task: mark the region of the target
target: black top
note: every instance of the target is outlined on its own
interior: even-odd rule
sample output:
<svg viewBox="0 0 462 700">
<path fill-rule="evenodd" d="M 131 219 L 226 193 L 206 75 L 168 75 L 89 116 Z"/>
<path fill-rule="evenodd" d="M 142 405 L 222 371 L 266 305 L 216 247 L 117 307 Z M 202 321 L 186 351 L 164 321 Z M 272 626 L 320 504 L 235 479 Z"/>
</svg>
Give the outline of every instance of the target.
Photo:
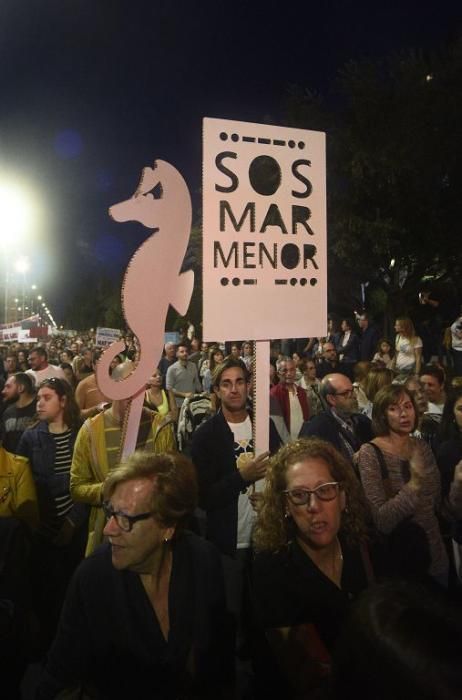
<svg viewBox="0 0 462 700">
<path fill-rule="evenodd" d="M 160 700 L 181 697 L 183 693 L 192 698 L 219 697 L 223 686 L 230 682 L 231 672 L 227 672 L 228 643 L 222 572 L 218 552 L 208 543 L 187 532 L 174 543 L 169 595 L 170 630 L 168 640 L 163 637 L 157 618 L 138 574 L 128 571 L 117 571 L 112 566 L 110 545 L 104 545 L 80 565 L 71 583 L 63 610 L 58 633 L 50 652 L 45 672 L 37 696 L 40 700 L 54 697 L 61 688 L 80 682 L 97 690 L 101 698 L 126 698 L 151 697 Z"/>
<path fill-rule="evenodd" d="M 340 589 L 323 574 L 296 542 L 291 543 L 287 548 L 276 553 L 264 552 L 257 554 L 254 565 L 254 592 L 257 617 L 257 629 L 264 630 L 287 627 L 297 628 L 303 625 L 313 625 L 328 654 L 331 654 L 350 603 L 368 584 L 367 578 L 360 550 L 348 546 L 340 537 L 344 561 Z M 256 633 L 256 698 L 279 697 L 290 698 L 301 697 L 293 687 L 293 679 L 287 678 L 261 630 Z M 314 670 L 316 666 L 309 664 L 305 668 L 311 679 L 305 692 L 318 692 L 312 697 L 324 697 L 328 675 Z M 297 638 L 307 640 L 311 634 L 306 628 L 293 632 Z M 299 655 L 299 642 L 291 649 L 289 653 Z M 328 662 L 328 658 L 322 653 L 317 658 Z M 313 662 L 312 653 L 306 652 Z"/>
<path fill-rule="evenodd" d="M 15 404 L 8 406 L 3 413 L 2 420 L 0 428 L 1 434 L 2 445 L 8 452 L 15 453 L 23 432 L 33 424 L 36 419 L 36 400 L 34 399 L 26 407 L 19 407 Z"/>
<path fill-rule="evenodd" d="M 340 538 L 343 557 L 343 568 L 340 589 L 327 577 L 321 571 L 295 541 L 285 549 L 275 553 L 269 552 L 261 552 L 256 556 L 254 566 L 254 578 L 255 600 L 260 621 L 265 629 L 296 626 L 311 623 L 315 625 L 327 648 L 331 649 L 339 631 L 341 623 L 350 603 L 368 584 L 367 578 L 360 550 L 349 546 Z"/>
</svg>

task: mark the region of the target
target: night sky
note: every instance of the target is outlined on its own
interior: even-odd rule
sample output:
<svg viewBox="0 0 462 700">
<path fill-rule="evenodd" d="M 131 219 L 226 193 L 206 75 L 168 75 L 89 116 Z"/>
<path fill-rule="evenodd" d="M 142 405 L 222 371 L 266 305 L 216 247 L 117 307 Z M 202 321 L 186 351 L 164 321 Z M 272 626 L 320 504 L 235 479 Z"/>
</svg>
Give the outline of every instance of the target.
<svg viewBox="0 0 462 700">
<path fill-rule="evenodd" d="M 373 2 L 334 0 L 321 3 L 300 2 L 193 0 L 186 1 L 56 0 L 0 0 L 0 178 L 21 178 L 35 191 L 42 208 L 42 222 L 32 234 L 34 239 L 20 251 L 28 255 L 34 269 L 28 275 L 42 289 L 57 322 L 82 278 L 82 271 L 113 273 L 120 271 L 147 232 L 135 224 L 115 224 L 107 215 L 108 206 L 133 194 L 142 167 L 159 158 L 170 161 L 182 172 L 190 188 L 196 212 L 200 204 L 201 156 L 201 119 L 205 116 L 278 123 L 284 116 L 284 102 L 291 84 L 327 93 L 339 68 L 350 58 L 376 57 L 407 48 L 430 50 L 455 37 L 462 27 L 462 3 L 445 0 L 438 2 Z"/>
</svg>

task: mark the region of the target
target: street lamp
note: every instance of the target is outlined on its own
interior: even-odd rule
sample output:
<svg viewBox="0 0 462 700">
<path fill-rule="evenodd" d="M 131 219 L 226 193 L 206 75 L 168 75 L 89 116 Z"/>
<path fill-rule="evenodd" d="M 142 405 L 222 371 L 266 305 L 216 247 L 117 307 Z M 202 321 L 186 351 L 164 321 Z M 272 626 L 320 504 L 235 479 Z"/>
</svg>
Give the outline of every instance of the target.
<svg viewBox="0 0 462 700">
<path fill-rule="evenodd" d="M 22 320 L 24 320 L 25 314 L 25 278 L 26 272 L 30 269 L 30 265 L 28 259 L 23 257 L 16 261 L 15 266 L 16 271 L 22 274 Z"/>
<path fill-rule="evenodd" d="M 32 284 L 31 287 L 30 302 L 31 308 L 31 312 L 33 315 L 35 307 L 35 303 L 34 292 L 36 292 L 37 288 L 37 286 L 36 284 Z"/>
<path fill-rule="evenodd" d="M 8 254 L 11 253 L 12 244 L 18 243 L 32 227 L 32 223 L 35 218 L 34 207 L 30 196 L 21 188 L 8 182 L 0 182 L 0 246 L 2 250 L 4 262 L 5 274 L 4 307 L 4 322 L 8 323 L 8 289 L 9 283 Z"/>
</svg>

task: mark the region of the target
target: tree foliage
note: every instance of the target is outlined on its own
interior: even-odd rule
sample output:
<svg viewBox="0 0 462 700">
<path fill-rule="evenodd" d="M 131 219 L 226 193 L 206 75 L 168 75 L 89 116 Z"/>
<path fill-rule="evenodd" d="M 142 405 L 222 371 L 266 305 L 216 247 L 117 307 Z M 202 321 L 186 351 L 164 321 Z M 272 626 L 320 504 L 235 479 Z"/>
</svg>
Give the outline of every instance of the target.
<svg viewBox="0 0 462 700">
<path fill-rule="evenodd" d="M 339 293 L 339 282 L 358 292 L 360 283 L 368 283 L 371 300 L 384 296 L 371 293 L 379 287 L 385 292 L 387 310 L 404 310 L 424 280 L 456 279 L 461 267 L 459 221 L 461 181 L 462 132 L 460 128 L 462 113 L 462 40 L 434 55 L 411 51 L 379 60 L 350 61 L 342 68 L 328 105 L 319 96 L 308 91 L 292 91 L 289 102 L 289 120 L 298 126 L 326 130 L 328 134 L 328 218 L 330 268 L 337 273 L 329 278 L 334 281 L 333 297 L 346 295 Z M 355 306 L 357 301 L 350 291 L 348 302 Z"/>
<path fill-rule="evenodd" d="M 113 279 L 108 277 L 91 275 L 90 274 L 82 279 L 78 292 L 73 298 L 71 303 L 65 314 L 64 321 L 65 326 L 77 330 L 84 330 L 101 326 L 122 329 L 126 327 L 121 308 L 121 279 Z"/>
</svg>

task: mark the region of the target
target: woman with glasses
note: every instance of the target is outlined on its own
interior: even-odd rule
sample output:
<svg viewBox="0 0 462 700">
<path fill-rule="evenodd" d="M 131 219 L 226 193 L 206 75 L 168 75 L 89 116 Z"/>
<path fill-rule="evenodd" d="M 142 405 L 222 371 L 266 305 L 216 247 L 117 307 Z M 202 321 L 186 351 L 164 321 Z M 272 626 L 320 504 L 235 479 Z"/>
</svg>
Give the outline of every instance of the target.
<svg viewBox="0 0 462 700">
<path fill-rule="evenodd" d="M 197 489 L 195 469 L 191 461 L 179 454 L 167 453 L 156 455 L 138 450 L 107 476 L 103 492 L 107 542 L 80 565 L 69 587 L 56 639 L 50 651 L 44 675 L 36 697 L 43 700 L 56 697 L 59 691 L 79 683 L 86 692 L 78 697 L 139 699 L 143 698 L 215 700 L 231 697 L 233 655 L 226 616 L 223 574 L 219 552 L 209 542 L 186 530 L 196 507 Z"/>
<path fill-rule="evenodd" d="M 39 513 L 39 524 L 34 536 L 32 555 L 33 561 L 34 591 L 38 616 L 42 624 L 45 643 L 50 640 L 69 578 L 83 555 L 86 535 L 87 507 L 83 505 L 74 503 L 70 494 L 70 469 L 74 444 L 80 424 L 79 410 L 68 382 L 59 378 L 49 378 L 41 382 L 37 395 L 37 407 L 38 423 L 24 432 L 16 452 L 29 460 L 37 494 Z"/>
<path fill-rule="evenodd" d="M 350 601 L 367 586 L 373 575 L 366 545 L 365 507 L 359 484 L 349 464 L 331 445 L 315 438 L 309 440 L 300 440 L 287 444 L 272 458 L 254 537 L 257 554 L 254 567 L 254 590 L 257 613 L 271 652 L 262 639 L 261 652 L 262 674 L 258 673 L 259 692 L 272 691 L 272 697 L 302 697 L 323 687 L 329 674 L 331 651 Z M 281 673 L 275 672 L 279 665 Z"/>
<path fill-rule="evenodd" d="M 375 397 L 372 413 L 372 426 L 376 436 L 371 443 L 363 444 L 357 456 L 357 462 L 365 494 L 369 502 L 375 525 L 380 532 L 388 536 L 392 563 L 397 573 L 418 577 L 427 573 L 443 585 L 447 585 L 448 571 L 448 558 L 439 527 L 438 514 L 441 508 L 441 488 L 440 475 L 430 448 L 423 440 L 412 436 L 419 421 L 414 398 L 409 390 L 400 385 L 391 385 L 380 390 Z M 461 481 L 452 493 L 454 497 L 462 491 Z"/>
</svg>

